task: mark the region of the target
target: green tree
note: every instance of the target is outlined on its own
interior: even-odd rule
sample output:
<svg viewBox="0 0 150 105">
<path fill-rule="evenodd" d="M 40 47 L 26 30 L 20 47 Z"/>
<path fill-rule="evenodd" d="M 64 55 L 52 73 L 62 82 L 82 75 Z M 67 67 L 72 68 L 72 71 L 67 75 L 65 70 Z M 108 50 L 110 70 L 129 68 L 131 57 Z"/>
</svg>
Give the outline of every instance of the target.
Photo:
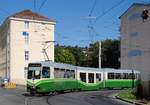
<svg viewBox="0 0 150 105">
<path fill-rule="evenodd" d="M 75 65 L 76 61 L 74 56 L 68 49 L 64 49 L 63 47 L 57 45 L 55 48 L 55 62 L 58 62 L 71 64 Z"/>
<path fill-rule="evenodd" d="M 68 49 L 68 50 L 74 55 L 76 63 L 74 63 L 78 66 L 81 66 L 85 64 L 83 64 L 85 56 L 85 55 L 83 51 L 83 48 L 77 46 L 73 47 L 72 46 L 68 46 L 64 48 Z"/>
<path fill-rule="evenodd" d="M 120 40 L 116 40 L 108 39 L 104 41 L 102 41 L 102 56 L 101 54 L 102 60 L 102 67 L 104 68 L 108 67 L 106 68 L 117 68 L 115 69 L 120 68 L 120 60 L 119 62 L 120 54 Z"/>
<path fill-rule="evenodd" d="M 85 64 L 88 64 L 84 66 L 94 67 L 98 67 L 98 65 L 99 61 L 98 63 L 99 57 L 99 43 L 97 42 L 93 43 L 95 44 L 90 44 L 89 48 L 87 49 L 86 56 L 87 54 L 86 59 L 87 63 Z"/>
<path fill-rule="evenodd" d="M 70 46 L 64 46 L 56 45 L 55 48 L 55 62 L 59 62 L 73 64 L 79 66 L 96 67 L 98 67 L 99 63 L 99 42 L 95 42 L 95 43 L 89 45 L 89 47 L 82 47 L 74 46 L 76 47 Z M 120 68 L 120 64 L 119 60 L 120 56 L 120 40 L 116 40 L 108 39 L 102 41 L 101 50 L 102 67 L 105 68 Z"/>
<path fill-rule="evenodd" d="M 102 60 L 101 62 L 102 68 L 120 68 L 120 64 L 119 60 L 120 56 L 120 41 L 118 40 L 107 39 L 107 40 L 102 41 L 101 46 L 101 60 Z M 99 42 L 94 42 L 96 43 L 90 44 L 90 45 L 86 52 L 87 56 L 86 57 L 86 65 L 84 66 L 97 67 L 99 66 Z"/>
</svg>

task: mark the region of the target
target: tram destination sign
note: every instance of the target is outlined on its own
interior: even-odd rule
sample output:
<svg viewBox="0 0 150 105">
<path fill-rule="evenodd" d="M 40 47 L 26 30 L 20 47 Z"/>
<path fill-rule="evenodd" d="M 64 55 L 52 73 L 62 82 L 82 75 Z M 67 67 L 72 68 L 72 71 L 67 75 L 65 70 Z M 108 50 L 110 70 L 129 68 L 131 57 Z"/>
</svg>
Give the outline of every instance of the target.
<svg viewBox="0 0 150 105">
<path fill-rule="evenodd" d="M 29 67 L 41 67 L 41 64 L 39 63 L 31 63 L 30 62 Z"/>
</svg>

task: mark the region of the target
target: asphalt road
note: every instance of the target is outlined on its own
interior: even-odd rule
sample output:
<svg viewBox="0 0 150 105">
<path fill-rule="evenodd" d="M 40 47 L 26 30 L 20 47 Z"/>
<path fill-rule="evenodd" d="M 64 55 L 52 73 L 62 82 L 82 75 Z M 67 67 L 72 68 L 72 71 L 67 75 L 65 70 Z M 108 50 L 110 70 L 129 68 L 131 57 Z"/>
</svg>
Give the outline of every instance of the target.
<svg viewBox="0 0 150 105">
<path fill-rule="evenodd" d="M 102 90 L 100 91 L 84 92 L 80 92 L 70 93 L 57 95 L 49 98 L 49 100 L 48 100 L 51 105 L 133 105 L 125 102 L 123 102 L 119 100 L 115 99 L 114 95 L 119 91 L 117 90 Z"/>
<path fill-rule="evenodd" d="M 25 89 L 6 89 L 0 88 L 0 105 L 132 105 L 118 100 L 113 97 L 114 94 L 118 92 L 118 90 L 105 90 L 89 92 L 76 92 L 70 93 L 60 94 L 53 96 L 29 96 L 24 94 L 26 93 Z"/>
</svg>

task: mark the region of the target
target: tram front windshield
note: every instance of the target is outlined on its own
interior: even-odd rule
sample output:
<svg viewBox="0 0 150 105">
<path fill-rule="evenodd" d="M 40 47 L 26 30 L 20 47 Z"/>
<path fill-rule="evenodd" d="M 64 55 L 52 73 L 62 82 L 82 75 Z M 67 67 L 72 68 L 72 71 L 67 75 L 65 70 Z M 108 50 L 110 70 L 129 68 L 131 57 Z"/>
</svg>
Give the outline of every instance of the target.
<svg viewBox="0 0 150 105">
<path fill-rule="evenodd" d="M 28 79 L 40 79 L 41 75 L 41 66 L 37 65 L 33 66 L 35 65 L 29 65 L 28 70 Z"/>
</svg>

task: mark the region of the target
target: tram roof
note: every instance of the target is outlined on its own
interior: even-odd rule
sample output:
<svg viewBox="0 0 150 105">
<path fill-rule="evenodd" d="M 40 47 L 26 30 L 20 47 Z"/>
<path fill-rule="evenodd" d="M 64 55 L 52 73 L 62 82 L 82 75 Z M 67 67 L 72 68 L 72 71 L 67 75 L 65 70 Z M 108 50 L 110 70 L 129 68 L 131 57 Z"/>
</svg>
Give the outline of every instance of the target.
<svg viewBox="0 0 150 105">
<path fill-rule="evenodd" d="M 84 67 L 75 66 L 70 64 L 60 63 L 58 63 L 50 61 L 42 61 L 40 62 L 32 62 L 35 63 L 40 63 L 44 66 L 51 66 L 57 68 L 66 69 L 73 70 L 86 71 L 91 72 L 89 71 L 97 72 L 101 72 L 105 71 L 106 72 L 121 73 L 130 73 L 133 71 L 130 69 L 120 69 L 106 68 L 98 68 Z M 135 70 L 134 69 L 134 73 L 141 73 L 139 71 Z"/>
</svg>

